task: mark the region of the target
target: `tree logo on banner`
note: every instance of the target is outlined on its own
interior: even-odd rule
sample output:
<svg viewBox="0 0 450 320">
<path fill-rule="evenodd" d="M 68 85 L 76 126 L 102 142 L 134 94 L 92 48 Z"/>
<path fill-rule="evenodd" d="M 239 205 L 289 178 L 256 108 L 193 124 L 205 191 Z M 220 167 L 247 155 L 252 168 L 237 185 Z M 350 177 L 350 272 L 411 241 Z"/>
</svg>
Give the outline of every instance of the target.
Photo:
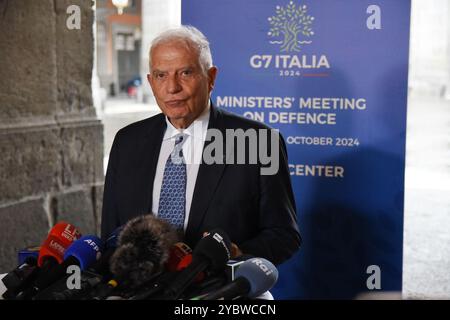
<svg viewBox="0 0 450 320">
<path fill-rule="evenodd" d="M 301 5 L 297 6 L 291 1 L 286 7 L 276 6 L 276 15 L 272 16 L 268 18 L 271 27 L 268 33 L 268 37 L 278 37 L 283 36 L 283 40 L 270 41 L 271 44 L 281 44 L 281 52 L 299 52 L 302 44 L 309 44 L 313 41 L 300 41 L 299 37 L 310 37 L 315 34 L 312 29 L 312 24 L 315 18 L 307 14 L 307 5 Z"/>
</svg>

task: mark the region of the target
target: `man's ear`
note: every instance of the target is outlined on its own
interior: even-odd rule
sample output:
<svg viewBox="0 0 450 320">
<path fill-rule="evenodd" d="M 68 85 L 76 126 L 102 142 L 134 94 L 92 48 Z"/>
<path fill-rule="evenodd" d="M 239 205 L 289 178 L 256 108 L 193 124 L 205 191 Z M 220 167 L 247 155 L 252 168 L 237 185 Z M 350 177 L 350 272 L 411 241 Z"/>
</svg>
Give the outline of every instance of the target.
<svg viewBox="0 0 450 320">
<path fill-rule="evenodd" d="M 216 78 L 218 71 L 217 67 L 215 66 L 211 66 L 213 67 L 209 68 L 207 72 L 209 84 L 209 91 L 212 91 L 214 87 Z"/>
<path fill-rule="evenodd" d="M 150 88 L 152 91 L 153 93 L 154 87 L 153 89 L 154 78 L 150 72 L 148 75 L 147 73 L 147 78 Z"/>
</svg>

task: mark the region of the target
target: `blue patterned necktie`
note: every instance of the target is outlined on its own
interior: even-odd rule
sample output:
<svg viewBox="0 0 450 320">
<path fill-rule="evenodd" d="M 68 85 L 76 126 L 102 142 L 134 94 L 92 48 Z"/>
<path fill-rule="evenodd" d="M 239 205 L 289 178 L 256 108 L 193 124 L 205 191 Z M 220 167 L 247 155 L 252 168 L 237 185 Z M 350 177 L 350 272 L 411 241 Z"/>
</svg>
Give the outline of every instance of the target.
<svg viewBox="0 0 450 320">
<path fill-rule="evenodd" d="M 166 162 L 161 189 L 159 202 L 158 215 L 160 218 L 165 220 L 179 230 L 183 230 L 184 226 L 186 194 L 186 183 L 187 179 L 186 170 L 186 165 L 184 160 L 182 148 L 187 136 L 184 134 L 178 134 L 175 138 L 175 145 L 173 150 Z"/>
</svg>

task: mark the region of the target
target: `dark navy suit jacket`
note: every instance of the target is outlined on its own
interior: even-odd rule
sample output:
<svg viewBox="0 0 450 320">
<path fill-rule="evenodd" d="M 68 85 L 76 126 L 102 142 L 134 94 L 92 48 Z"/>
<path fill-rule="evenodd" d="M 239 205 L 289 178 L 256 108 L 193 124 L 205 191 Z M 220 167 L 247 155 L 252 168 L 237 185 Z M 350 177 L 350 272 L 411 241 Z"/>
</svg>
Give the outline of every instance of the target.
<svg viewBox="0 0 450 320">
<path fill-rule="evenodd" d="M 232 242 L 237 244 L 243 253 L 265 258 L 276 264 L 281 263 L 293 255 L 300 247 L 301 239 L 297 224 L 294 198 L 289 174 L 286 149 L 284 142 L 280 134 L 279 152 L 279 171 L 274 175 L 261 175 L 261 164 L 213 164 L 202 163 L 198 172 L 184 241 L 193 248 L 204 232 L 219 227 L 228 234 Z M 122 129 L 117 133 L 111 150 L 105 182 L 101 226 L 102 238 L 105 238 L 117 228 L 136 216 L 151 213 L 152 203 L 153 183 L 162 141 L 166 127 L 165 115 L 159 114 L 152 117 L 132 124 Z M 208 128 L 219 128 L 225 138 L 225 129 L 269 129 L 266 125 L 242 117 L 211 106 L 210 118 Z"/>
</svg>

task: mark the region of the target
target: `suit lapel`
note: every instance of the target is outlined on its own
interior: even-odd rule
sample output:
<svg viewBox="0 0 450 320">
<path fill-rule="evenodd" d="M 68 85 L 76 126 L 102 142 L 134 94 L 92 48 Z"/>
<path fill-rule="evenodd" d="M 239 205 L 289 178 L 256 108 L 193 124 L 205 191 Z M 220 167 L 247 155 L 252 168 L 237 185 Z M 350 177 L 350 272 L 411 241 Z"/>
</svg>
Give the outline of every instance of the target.
<svg viewBox="0 0 450 320">
<path fill-rule="evenodd" d="M 158 160 L 162 142 L 166 127 L 164 117 L 162 114 L 155 125 L 150 128 L 146 137 L 140 141 L 139 146 L 140 152 L 137 154 L 141 157 L 138 161 L 138 170 L 136 170 L 136 176 L 135 181 L 137 181 L 135 191 L 138 195 L 137 200 L 138 211 L 142 214 L 151 213 L 152 209 L 153 187 L 154 179 Z"/>
<path fill-rule="evenodd" d="M 217 186 L 221 178 L 226 164 L 213 164 L 209 165 L 202 162 L 200 165 L 198 174 L 195 186 L 189 215 L 189 219 L 186 234 L 186 239 L 192 239 L 198 232 L 202 232 L 207 230 L 199 230 L 202 224 L 203 218 L 206 212 L 214 194 Z M 211 103 L 211 109 L 208 130 L 213 128 L 218 129 L 224 134 L 224 131 L 221 110 L 217 110 Z M 205 141 L 204 149 L 211 142 Z"/>
</svg>

